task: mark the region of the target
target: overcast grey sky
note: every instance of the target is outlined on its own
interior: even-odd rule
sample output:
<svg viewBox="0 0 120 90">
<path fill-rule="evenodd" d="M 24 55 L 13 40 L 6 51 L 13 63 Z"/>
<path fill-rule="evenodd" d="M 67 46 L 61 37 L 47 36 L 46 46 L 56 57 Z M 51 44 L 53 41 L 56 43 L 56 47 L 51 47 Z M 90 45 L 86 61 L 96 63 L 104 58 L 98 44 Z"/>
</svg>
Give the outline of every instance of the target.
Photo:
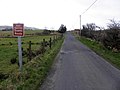
<svg viewBox="0 0 120 90">
<path fill-rule="evenodd" d="M 61 24 L 62 24 L 66 25 L 68 29 L 80 28 L 80 22 L 79 15 L 83 13 L 95 0 L 0 0 L 0 25 L 11 25 L 14 23 L 24 23 L 26 27 L 27 26 L 35 27 L 40 28 L 48 27 L 48 29 L 55 28 L 53 29 L 58 29 Z M 113 19 L 113 18 L 118 21 L 120 20 L 120 11 L 119 13 L 120 7 L 120 0 L 98 0 L 86 13 L 82 15 L 82 25 L 88 23 L 96 23 L 96 25 L 104 27 L 106 27 L 107 23 L 109 23 L 109 19 Z"/>
</svg>

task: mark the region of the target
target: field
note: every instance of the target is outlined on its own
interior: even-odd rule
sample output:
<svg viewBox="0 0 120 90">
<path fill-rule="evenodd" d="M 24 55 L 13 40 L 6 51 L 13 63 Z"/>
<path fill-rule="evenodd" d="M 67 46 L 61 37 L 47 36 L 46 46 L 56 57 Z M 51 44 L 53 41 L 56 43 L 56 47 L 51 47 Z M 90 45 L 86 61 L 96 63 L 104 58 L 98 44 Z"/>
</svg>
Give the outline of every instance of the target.
<svg viewBox="0 0 120 90">
<path fill-rule="evenodd" d="M 10 75 L 16 71 L 20 70 L 19 69 L 18 60 L 18 45 L 17 38 L 13 37 L 11 37 L 12 33 L 9 31 L 5 31 L 1 33 L 1 30 L 0 32 L 2 37 L 0 39 L 0 84 L 1 82 L 3 86 L 3 83 L 6 83 L 3 81 L 10 77 Z M 36 33 L 40 33 L 42 31 L 37 30 L 35 31 L 26 31 L 26 33 L 25 37 L 22 37 L 22 45 L 23 51 L 27 52 L 27 51 L 29 48 L 29 43 L 31 40 L 31 51 L 34 52 L 40 49 L 41 47 L 41 41 L 42 43 L 44 38 L 45 40 L 46 41 L 50 41 L 50 37 L 53 41 L 56 37 L 57 40 L 57 36 L 56 34 L 48 35 L 36 35 Z M 23 56 L 23 62 L 27 63 L 24 65 L 28 65 L 29 62 L 28 61 L 29 57 Z M 17 59 L 17 63 L 11 63 L 11 59 L 14 59 L 15 58 Z M 48 48 L 48 47 L 49 46 L 45 47 Z M 4 87 L 6 87 L 5 85 Z M 6 38 L 3 38 L 4 37 Z"/>
<path fill-rule="evenodd" d="M 18 65 L 11 65 L 11 64 L 10 60 L 15 57 L 18 57 L 18 42 L 17 38 L 0 38 L 0 72 L 4 72 L 6 73 L 10 72 L 15 69 L 18 68 Z M 26 36 L 22 38 L 22 47 L 25 51 L 29 46 L 28 42 L 29 44 L 29 40 L 30 41 L 35 44 L 32 45 L 32 50 L 34 50 L 34 51 L 38 49 L 39 47 L 40 49 L 40 44 L 36 44 L 36 43 L 40 43 L 43 39 L 46 39 L 47 41 L 51 38 L 50 37 L 52 38 L 54 36 L 49 35 L 45 36 L 38 36 L 32 35 L 34 36 Z M 9 31 L 5 32 L 5 31 L 3 32 L 4 36 L 11 35 L 11 32 Z M 29 32 L 29 34 L 33 34 L 38 32 L 40 31 L 26 31 L 27 35 Z M 23 58 L 23 60 L 25 59 L 27 58 Z"/>
<path fill-rule="evenodd" d="M 0 31 L 0 37 L 7 37 L 12 36 L 13 32 L 11 31 Z M 33 34 L 40 33 L 44 30 L 26 30 L 25 33 L 25 35 Z"/>
<path fill-rule="evenodd" d="M 0 38 L 0 68 L 1 66 L 0 71 L 3 71 L 7 73 L 9 71 L 10 73 L 12 69 L 13 71 L 13 68 L 16 68 L 16 65 L 11 65 L 10 60 L 15 57 L 18 57 L 18 49 L 17 38 Z M 48 41 L 50 37 L 53 37 L 51 36 L 33 36 L 31 37 L 26 37 L 22 38 L 22 43 L 25 43 L 23 44 L 22 45 L 23 49 L 26 51 L 26 50 L 29 46 L 29 44 L 28 44 L 30 40 L 32 43 L 39 43 L 44 39 L 46 39 Z M 39 49 L 40 45 L 41 44 L 35 44 L 33 45 L 32 46 L 32 50 L 34 50 L 34 51 L 38 49 Z M 23 60 L 25 59 L 27 58 L 23 58 Z M 9 70 L 6 70 L 7 69 Z"/>
</svg>

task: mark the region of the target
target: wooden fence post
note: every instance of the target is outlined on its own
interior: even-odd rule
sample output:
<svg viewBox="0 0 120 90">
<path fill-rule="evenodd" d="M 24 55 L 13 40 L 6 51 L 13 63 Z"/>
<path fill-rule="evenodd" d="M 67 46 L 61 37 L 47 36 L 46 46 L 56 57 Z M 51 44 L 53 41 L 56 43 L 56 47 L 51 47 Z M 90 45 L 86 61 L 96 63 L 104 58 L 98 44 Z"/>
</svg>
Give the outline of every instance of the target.
<svg viewBox="0 0 120 90">
<path fill-rule="evenodd" d="M 56 34 L 56 42 L 58 42 L 58 38 Z"/>
<path fill-rule="evenodd" d="M 45 51 L 45 39 L 43 39 L 42 46 L 42 50 L 41 48 L 42 51 L 42 55 Z"/>
<path fill-rule="evenodd" d="M 32 54 L 31 45 L 32 44 L 30 40 L 29 43 L 29 50 L 28 48 L 29 52 L 29 60 L 33 59 L 32 58 Z"/>
<path fill-rule="evenodd" d="M 55 43 L 55 35 L 53 38 L 53 43 Z"/>
<path fill-rule="evenodd" d="M 52 42 L 51 44 L 52 40 L 50 37 L 49 46 L 51 50 L 51 46 Z"/>
</svg>

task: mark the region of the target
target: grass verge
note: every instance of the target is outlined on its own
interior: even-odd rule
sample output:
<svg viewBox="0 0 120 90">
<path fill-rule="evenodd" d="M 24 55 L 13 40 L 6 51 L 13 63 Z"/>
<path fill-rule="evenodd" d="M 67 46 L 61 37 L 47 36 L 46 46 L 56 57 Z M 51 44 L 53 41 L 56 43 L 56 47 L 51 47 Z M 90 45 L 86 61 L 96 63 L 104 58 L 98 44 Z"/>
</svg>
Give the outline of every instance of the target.
<svg viewBox="0 0 120 90">
<path fill-rule="evenodd" d="M 104 58 L 109 62 L 116 67 L 120 69 L 120 53 L 116 53 L 111 51 L 111 50 L 106 49 L 102 44 L 90 39 L 84 38 L 86 37 L 82 37 L 78 39 L 81 40 L 79 41 L 86 45 L 98 54 Z"/>
<path fill-rule="evenodd" d="M 10 76 L 9 74 L 9 78 L 2 82 L 0 86 L 0 90 L 34 90 L 38 89 L 44 80 L 48 72 L 51 67 L 52 63 L 53 63 L 54 59 L 59 51 L 61 46 L 63 42 L 63 39 L 62 39 L 60 40 L 59 40 L 53 45 L 51 50 L 47 50 L 44 54 L 45 55 L 39 56 L 38 56 L 34 59 L 27 63 L 23 68 L 22 72 L 20 72 L 17 70 L 13 72 L 12 71 Z"/>
</svg>

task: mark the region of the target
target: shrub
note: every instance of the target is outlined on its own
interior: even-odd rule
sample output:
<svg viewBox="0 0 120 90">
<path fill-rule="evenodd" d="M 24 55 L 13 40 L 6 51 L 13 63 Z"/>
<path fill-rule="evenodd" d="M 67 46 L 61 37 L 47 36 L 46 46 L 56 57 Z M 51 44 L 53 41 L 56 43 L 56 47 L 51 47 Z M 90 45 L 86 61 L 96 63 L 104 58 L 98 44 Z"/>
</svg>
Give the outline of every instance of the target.
<svg viewBox="0 0 120 90">
<path fill-rule="evenodd" d="M 0 80 L 3 80 L 8 78 L 9 76 L 10 75 L 0 72 Z"/>
<path fill-rule="evenodd" d="M 11 41 L 10 43 L 9 41 L 9 45 L 12 45 Z"/>
<path fill-rule="evenodd" d="M 52 32 L 49 30 L 43 30 L 42 34 L 44 35 L 48 35 Z"/>
<path fill-rule="evenodd" d="M 15 57 L 10 60 L 11 62 L 11 64 L 15 64 L 17 61 L 17 59 Z"/>
<path fill-rule="evenodd" d="M 120 34 L 119 30 L 114 29 L 112 30 L 106 30 L 105 36 L 103 37 L 102 42 L 105 47 L 112 50 L 115 49 L 120 50 L 120 38 L 119 34 Z"/>
</svg>

